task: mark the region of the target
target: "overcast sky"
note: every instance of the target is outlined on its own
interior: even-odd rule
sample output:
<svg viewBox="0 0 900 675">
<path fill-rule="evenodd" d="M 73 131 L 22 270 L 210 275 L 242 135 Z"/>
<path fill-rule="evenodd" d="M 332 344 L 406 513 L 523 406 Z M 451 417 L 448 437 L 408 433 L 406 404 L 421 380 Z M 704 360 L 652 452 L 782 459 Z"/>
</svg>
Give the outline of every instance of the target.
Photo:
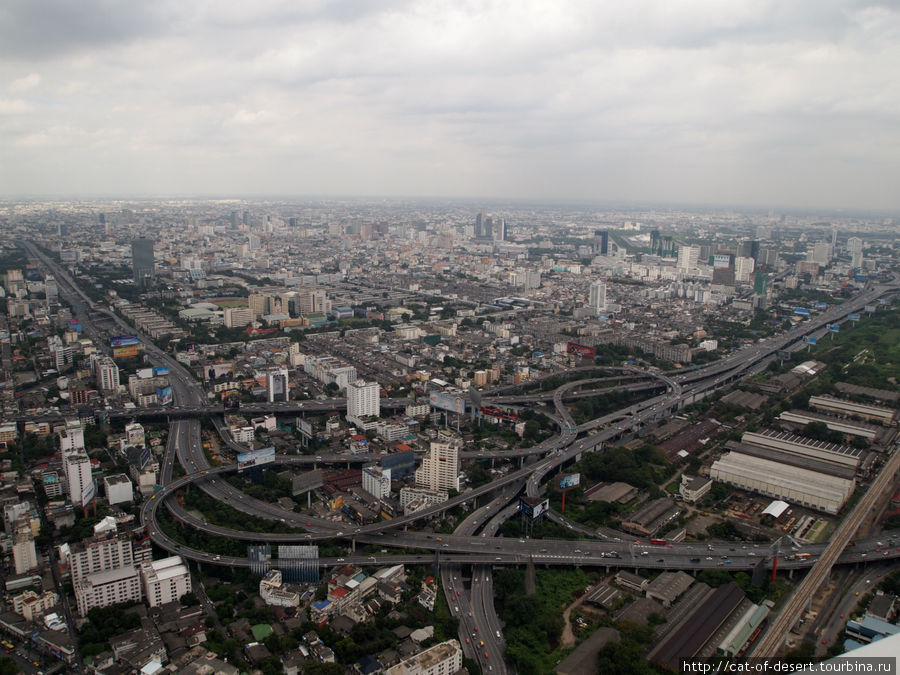
<svg viewBox="0 0 900 675">
<path fill-rule="evenodd" d="M 0 6 L 0 193 L 7 195 L 342 195 L 511 197 L 887 208 L 900 208 L 900 13 L 896 2 L 817 0 L 686 0 L 449 2 L 200 0 L 5 0 Z"/>
</svg>

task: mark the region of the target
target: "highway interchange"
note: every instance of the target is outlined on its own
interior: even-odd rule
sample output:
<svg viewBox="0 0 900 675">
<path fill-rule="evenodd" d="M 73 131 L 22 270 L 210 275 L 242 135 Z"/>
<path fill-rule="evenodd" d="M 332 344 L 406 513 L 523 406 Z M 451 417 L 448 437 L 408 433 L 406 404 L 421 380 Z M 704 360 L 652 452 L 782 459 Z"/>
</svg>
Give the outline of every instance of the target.
<svg viewBox="0 0 900 675">
<path fill-rule="evenodd" d="M 895 284 L 871 287 L 858 296 L 824 312 L 795 331 L 762 340 L 698 370 L 666 375 L 630 368 L 631 374 L 657 380 L 651 385 L 666 392 L 578 426 L 562 402 L 566 396 L 596 380 L 572 381 L 551 392 L 560 433 L 532 449 L 485 453 L 463 453 L 462 457 L 521 457 L 524 465 L 487 485 L 411 515 L 362 527 L 313 519 L 249 497 L 217 476 L 237 471 L 236 465 L 211 467 L 201 447 L 198 414 L 209 412 L 204 389 L 182 365 L 142 335 L 145 352 L 155 365 L 168 365 L 175 404 L 186 416 L 171 415 L 169 440 L 159 472 L 162 489 L 144 502 L 139 515 L 159 547 L 197 561 L 232 566 L 247 566 L 250 560 L 216 555 L 182 546 L 159 528 L 156 512 L 162 503 L 184 524 L 214 535 L 255 542 L 312 543 L 337 539 L 349 540 L 354 551 L 357 543 L 431 551 L 420 554 L 366 556 L 349 554 L 341 559 L 320 559 L 323 567 L 348 561 L 359 565 L 418 564 L 440 563 L 445 596 L 460 624 L 460 637 L 467 654 L 492 671 L 506 672 L 500 656 L 503 652 L 502 627 L 493 608 L 491 566 L 505 564 L 570 565 L 662 569 L 748 569 L 772 563 L 766 547 L 718 542 L 653 546 L 623 534 L 598 540 L 516 540 L 494 537 L 502 521 L 516 513 L 517 495 L 540 496 L 546 480 L 586 452 L 603 450 L 604 444 L 641 425 L 664 417 L 747 375 L 762 371 L 780 350 L 801 348 L 804 335 L 822 335 L 828 326 L 898 290 Z M 235 531 L 205 523 L 190 515 L 172 496 L 190 483 L 247 515 L 274 520 L 305 531 L 300 535 Z M 826 551 L 826 545 L 811 545 L 793 549 L 810 557 L 778 560 L 781 569 L 817 566 L 826 573 L 834 563 L 859 563 L 900 556 L 897 550 L 876 553 L 877 539 L 861 540 L 846 548 L 855 527 L 847 526 Z M 116 315 L 91 303 L 66 272 L 31 245 L 25 244 L 33 258 L 51 270 L 89 336 L 93 332 L 88 312 L 100 312 L 126 332 L 135 332 Z M 454 534 L 439 536 L 407 530 L 408 526 L 461 504 L 474 508 Z M 342 464 L 366 459 L 333 455 L 317 457 L 278 456 L 275 463 L 293 465 Z M 330 410 L 343 408 L 343 400 L 300 402 L 293 410 Z M 213 417 L 225 443 L 234 451 L 246 451 L 231 439 L 220 416 Z M 465 565 L 473 569 L 468 593 L 463 582 Z M 648 383 L 625 380 L 617 386 L 646 388 Z M 175 477 L 175 461 L 181 465 L 187 475 Z M 892 471 L 882 474 L 881 481 L 890 481 Z M 532 464 L 524 464 L 525 457 L 538 457 Z M 573 527 L 557 514 L 554 519 Z"/>
</svg>

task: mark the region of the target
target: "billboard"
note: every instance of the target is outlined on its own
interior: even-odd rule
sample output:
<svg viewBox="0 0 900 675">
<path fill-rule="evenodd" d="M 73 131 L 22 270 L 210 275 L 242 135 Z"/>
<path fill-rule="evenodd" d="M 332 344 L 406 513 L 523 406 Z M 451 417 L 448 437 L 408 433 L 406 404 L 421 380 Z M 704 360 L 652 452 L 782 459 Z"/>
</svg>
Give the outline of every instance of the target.
<svg viewBox="0 0 900 675">
<path fill-rule="evenodd" d="M 519 420 L 519 418 L 515 411 L 502 409 L 494 406 L 484 406 L 480 408 L 480 413 L 483 415 L 508 421 L 515 422 Z"/>
<path fill-rule="evenodd" d="M 575 473 L 561 476 L 559 480 L 559 489 L 564 490 L 574 488 L 580 486 L 580 473 Z"/>
<path fill-rule="evenodd" d="M 134 345 L 138 345 L 140 342 L 138 335 L 124 335 L 120 336 L 114 336 L 110 338 L 110 345 L 113 347 L 122 347 Z"/>
<path fill-rule="evenodd" d="M 238 454 L 237 458 L 238 466 L 238 471 L 240 471 L 273 462 L 275 457 L 275 451 L 274 447 L 267 447 L 259 450 Z"/>
<path fill-rule="evenodd" d="M 836 324 L 831 324 L 826 327 L 828 331 L 833 332 L 835 333 L 840 331 L 840 326 Z"/>
<path fill-rule="evenodd" d="M 240 393 L 236 390 L 231 390 L 221 392 L 221 401 L 225 410 L 234 410 L 240 408 Z"/>
<path fill-rule="evenodd" d="M 584 358 L 588 358 L 592 359 L 596 357 L 596 350 L 593 348 L 574 343 L 567 343 L 567 353 L 577 355 Z"/>
<path fill-rule="evenodd" d="M 806 336 L 803 338 L 803 342 L 810 345 L 816 345 L 817 343 L 817 338 L 813 337 Z"/>
<path fill-rule="evenodd" d="M 847 315 L 847 319 L 851 321 L 858 321 L 860 318 L 860 314 L 856 313 L 851 313 Z"/>
<path fill-rule="evenodd" d="M 164 376 L 169 374 L 169 370 L 168 366 L 163 366 L 159 367 L 153 367 L 153 376 Z"/>
<path fill-rule="evenodd" d="M 157 401 L 159 405 L 171 405 L 173 401 L 173 391 L 171 386 L 164 387 L 156 387 Z"/>
<path fill-rule="evenodd" d="M 864 311 L 871 314 L 872 313 L 876 312 L 876 307 L 872 305 L 867 305 L 864 307 Z"/>
<path fill-rule="evenodd" d="M 549 511 L 549 499 L 545 499 L 538 501 L 534 499 L 522 498 L 519 503 L 519 511 L 524 515 L 532 519 L 536 519 L 545 513 Z M 536 501 L 538 503 L 528 503 Z"/>
<path fill-rule="evenodd" d="M 331 511 L 336 511 L 340 509 L 343 505 L 343 495 L 337 495 L 331 499 L 329 503 L 329 507 Z"/>
<path fill-rule="evenodd" d="M 298 417 L 297 422 L 297 427 L 303 437 L 309 439 L 313 439 L 313 429 L 311 424 L 307 421 Z"/>
<path fill-rule="evenodd" d="M 828 306 L 826 302 L 818 301 L 814 301 L 812 304 L 815 309 L 827 309 L 827 305 Z"/>
<path fill-rule="evenodd" d="M 460 414 L 464 414 L 465 410 L 465 399 L 460 395 L 448 392 L 431 391 L 429 394 L 429 402 L 432 407 L 443 409 Z"/>
<path fill-rule="evenodd" d="M 137 357 L 138 353 L 138 345 L 132 345 L 130 346 L 114 347 L 112 351 L 112 355 L 114 359 L 125 358 L 130 358 Z"/>
</svg>

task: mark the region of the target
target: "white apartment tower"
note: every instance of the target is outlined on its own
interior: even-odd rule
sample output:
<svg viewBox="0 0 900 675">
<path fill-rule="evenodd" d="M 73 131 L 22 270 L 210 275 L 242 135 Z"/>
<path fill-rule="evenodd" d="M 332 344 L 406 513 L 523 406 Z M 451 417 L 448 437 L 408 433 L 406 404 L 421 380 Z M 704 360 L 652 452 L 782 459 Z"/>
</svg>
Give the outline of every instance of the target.
<svg viewBox="0 0 900 675">
<path fill-rule="evenodd" d="M 379 400 L 380 386 L 376 381 L 368 383 L 360 379 L 347 385 L 347 412 L 346 417 L 349 422 L 360 424 L 364 418 L 379 417 L 380 413 L 380 404 Z"/>
<path fill-rule="evenodd" d="M 589 299 L 589 305 L 594 311 L 598 315 L 606 310 L 607 302 L 606 296 L 607 292 L 607 288 L 605 283 L 601 281 L 595 281 L 590 284 Z"/>
<path fill-rule="evenodd" d="M 443 490 L 459 490 L 458 462 L 459 448 L 458 443 L 446 442 L 431 442 L 429 453 L 424 456 L 421 467 L 415 471 L 415 481 L 418 486 L 424 486 L 434 491 Z"/>
<path fill-rule="evenodd" d="M 72 453 L 85 451 L 84 430 L 79 422 L 69 422 L 66 427 L 58 432 L 61 453 L 63 457 Z"/>
<path fill-rule="evenodd" d="M 95 362 L 95 369 L 98 386 L 103 392 L 115 391 L 119 384 L 119 368 L 111 357 L 102 357 Z"/>
<path fill-rule="evenodd" d="M 143 584 L 144 595 L 149 605 L 154 607 L 177 600 L 182 596 L 191 592 L 192 587 L 190 573 L 180 556 L 172 556 L 161 560 L 151 561 L 143 561 L 140 566 L 140 572 Z"/>
<path fill-rule="evenodd" d="M 69 497 L 73 505 L 77 507 L 82 507 L 89 503 L 95 496 L 95 488 L 91 473 L 90 458 L 82 451 L 66 455 L 63 462 L 64 473 L 66 478 Z"/>
</svg>

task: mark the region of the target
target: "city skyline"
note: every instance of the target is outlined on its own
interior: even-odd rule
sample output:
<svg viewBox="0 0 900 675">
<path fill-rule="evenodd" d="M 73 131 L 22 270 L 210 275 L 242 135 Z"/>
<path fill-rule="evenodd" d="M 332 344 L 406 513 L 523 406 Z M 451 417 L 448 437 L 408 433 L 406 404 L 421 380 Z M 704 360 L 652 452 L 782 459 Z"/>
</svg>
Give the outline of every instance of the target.
<svg viewBox="0 0 900 675">
<path fill-rule="evenodd" d="M 5 196 L 293 195 L 527 199 L 553 201 L 630 202 L 896 210 L 898 100 L 892 85 L 900 12 L 877 2 L 680 5 L 677 11 L 656 6 L 568 5 L 564 11 L 546 3 L 472 8 L 405 3 L 360 8 L 335 2 L 304 9 L 273 2 L 262 7 L 217 4 L 216 12 L 166 3 L 147 6 L 80 5 L 78 11 L 16 3 L 0 19 L 0 149 L 7 160 L 0 169 Z"/>
</svg>

